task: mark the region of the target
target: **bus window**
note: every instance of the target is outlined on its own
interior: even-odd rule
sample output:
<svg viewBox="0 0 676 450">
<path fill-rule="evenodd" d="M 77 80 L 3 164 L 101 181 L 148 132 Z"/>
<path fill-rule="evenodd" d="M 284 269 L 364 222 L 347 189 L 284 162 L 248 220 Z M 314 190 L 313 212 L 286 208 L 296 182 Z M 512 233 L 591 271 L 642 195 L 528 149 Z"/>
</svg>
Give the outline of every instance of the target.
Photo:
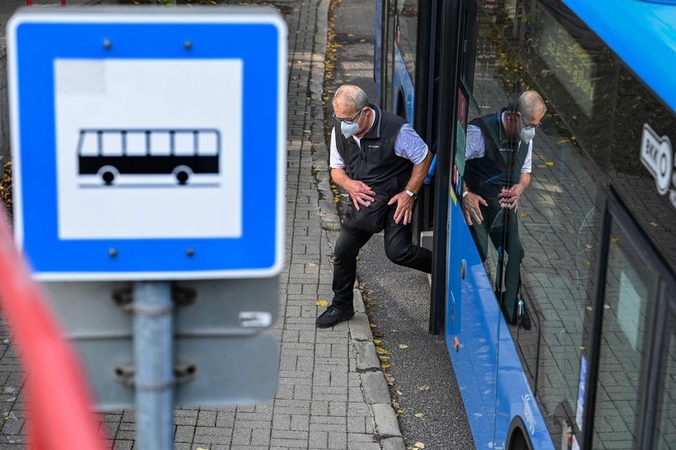
<svg viewBox="0 0 676 450">
<path fill-rule="evenodd" d="M 390 0 L 382 3 L 388 16 L 383 24 L 383 70 L 382 74 L 380 98 L 381 107 L 413 122 L 413 81 L 416 71 L 418 0 Z"/>
<path fill-rule="evenodd" d="M 675 437 L 676 439 L 676 311 L 672 308 L 668 314 L 666 338 L 663 355 L 663 367 L 659 390 L 661 393 L 657 409 L 657 423 L 654 447 L 660 450 L 664 450 L 673 449 L 676 444 Z M 673 299 L 675 294 L 673 291 L 667 293 L 666 299 Z"/>
<path fill-rule="evenodd" d="M 593 436 L 595 448 L 637 448 L 637 427 L 639 423 L 639 409 L 643 400 L 641 396 L 641 388 L 645 382 L 641 377 L 642 360 L 646 358 L 644 344 L 644 334 L 646 330 L 646 318 L 650 312 L 648 307 L 651 296 L 650 287 L 656 285 L 654 272 L 642 258 L 622 229 L 613 225 L 608 258 L 602 331 Z"/>
<path fill-rule="evenodd" d="M 124 151 L 122 138 L 124 138 L 120 132 L 115 131 L 113 132 L 101 132 L 100 135 L 101 155 L 106 156 L 122 156 Z"/>
<path fill-rule="evenodd" d="M 195 133 L 191 132 L 178 131 L 173 134 L 174 138 L 174 154 L 182 156 L 191 156 L 195 154 Z"/>
<path fill-rule="evenodd" d="M 202 155 L 217 155 L 219 151 L 219 136 L 217 133 L 209 132 L 200 132 L 198 136 L 197 143 L 197 154 Z"/>
<path fill-rule="evenodd" d="M 416 40 L 418 8 L 418 0 L 397 0 L 396 5 L 398 18 L 397 41 L 400 47 L 400 51 L 410 74 L 415 74 Z"/>
<path fill-rule="evenodd" d="M 588 331 L 584 327 L 594 285 L 600 215 L 597 204 L 606 177 L 599 162 L 607 155 L 612 136 L 608 112 L 612 105 L 612 92 L 616 85 L 616 73 L 607 53 L 599 52 L 600 42 L 591 36 L 579 36 L 579 24 L 552 12 L 542 3 L 509 2 L 510 8 L 495 8 L 493 2 L 485 1 L 477 16 L 477 37 L 472 94 L 482 109 L 481 115 L 496 113 L 518 98 L 523 91 L 533 88 L 544 97 L 548 110 L 533 140 L 530 184 L 520 197 L 518 210 L 508 220 L 498 211 L 491 219 L 488 246 L 475 238 L 480 253 L 484 258 L 488 277 L 496 293 L 521 360 L 546 421 L 553 441 L 560 442 L 566 429 L 562 424 L 575 422 L 579 380 L 570 373 L 577 373 Z M 552 55 L 561 53 L 555 43 L 576 42 L 565 63 Z M 509 383 L 509 373 L 498 368 L 498 383 Z M 577 60 L 585 62 L 583 72 L 570 74 Z M 507 409 L 510 401 L 505 401 L 497 410 Z M 594 91 L 590 99 L 580 95 Z M 520 271 L 513 266 L 520 260 Z"/>
<path fill-rule="evenodd" d="M 86 131 L 80 131 L 80 136 L 78 146 L 78 154 L 84 156 L 95 156 L 99 155 L 100 150 L 99 143 L 98 134 L 94 132 Z"/>
<path fill-rule="evenodd" d="M 126 156 L 145 156 L 147 153 L 147 136 L 145 132 L 133 131 L 125 131 L 126 141 Z"/>
<path fill-rule="evenodd" d="M 165 131 L 155 130 L 150 133 L 149 154 L 153 156 L 167 155 L 171 155 L 171 144 L 170 131 Z"/>
</svg>

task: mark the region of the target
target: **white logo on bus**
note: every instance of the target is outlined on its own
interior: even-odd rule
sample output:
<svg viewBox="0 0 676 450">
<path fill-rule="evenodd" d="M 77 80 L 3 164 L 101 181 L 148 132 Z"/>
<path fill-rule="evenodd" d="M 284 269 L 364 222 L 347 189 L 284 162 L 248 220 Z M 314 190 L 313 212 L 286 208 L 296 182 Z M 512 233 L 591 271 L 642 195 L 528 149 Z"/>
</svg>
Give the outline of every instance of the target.
<svg viewBox="0 0 676 450">
<path fill-rule="evenodd" d="M 673 159 L 674 157 L 670 140 L 667 136 L 660 137 L 648 124 L 644 124 L 643 129 L 641 145 L 641 162 L 650 172 L 654 176 L 658 192 L 663 195 L 667 193 L 671 184 L 676 185 L 676 180 L 672 180 L 673 166 L 674 168 Z M 671 196 L 672 204 L 674 201 L 674 195 Z"/>
<path fill-rule="evenodd" d="M 535 430 L 535 419 L 531 405 L 533 399 L 530 394 L 522 395 L 524 420 L 530 434 L 533 435 Z"/>
</svg>

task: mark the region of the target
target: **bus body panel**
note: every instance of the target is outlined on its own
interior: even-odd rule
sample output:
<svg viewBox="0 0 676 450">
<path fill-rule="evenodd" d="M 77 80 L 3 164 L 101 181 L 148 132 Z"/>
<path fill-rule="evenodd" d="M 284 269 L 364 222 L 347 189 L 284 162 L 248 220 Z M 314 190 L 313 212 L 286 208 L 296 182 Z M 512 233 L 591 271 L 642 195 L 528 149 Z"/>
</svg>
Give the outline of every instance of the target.
<svg viewBox="0 0 676 450">
<path fill-rule="evenodd" d="M 110 166 L 116 169 L 121 174 L 138 174 L 142 175 L 161 174 L 170 174 L 177 168 L 184 165 L 196 174 L 219 174 L 219 156 L 180 156 L 176 155 L 158 156 L 150 156 L 90 156 L 78 155 L 78 161 L 79 173 L 83 175 L 94 174 L 98 174 L 100 169 L 106 166 Z"/>
<path fill-rule="evenodd" d="M 449 304 L 446 340 L 474 438 L 476 448 L 506 448 L 510 424 L 519 417 L 527 427 L 523 432 L 531 442 L 534 449 L 554 449 L 551 437 L 529 384 L 511 335 L 503 318 L 491 284 L 478 253 L 474 245 L 461 245 L 473 241 L 459 204 L 451 203 L 450 210 L 449 257 L 449 290 L 448 297 L 458 299 L 454 311 Z M 458 283 L 457 275 L 463 272 L 465 278 Z M 455 320 L 449 320 L 452 313 Z"/>
</svg>

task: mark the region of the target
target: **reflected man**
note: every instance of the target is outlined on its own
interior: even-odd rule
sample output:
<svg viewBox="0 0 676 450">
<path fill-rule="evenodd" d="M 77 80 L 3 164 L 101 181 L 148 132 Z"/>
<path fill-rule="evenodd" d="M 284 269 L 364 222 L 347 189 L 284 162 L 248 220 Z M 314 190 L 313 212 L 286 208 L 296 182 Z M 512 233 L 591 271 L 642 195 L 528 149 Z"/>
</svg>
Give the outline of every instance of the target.
<svg viewBox="0 0 676 450">
<path fill-rule="evenodd" d="M 500 279 L 496 280 L 497 293 L 506 321 L 514 325 L 521 319 L 523 328 L 530 328 L 530 319 L 526 313 L 520 315 L 517 310 L 520 285 L 520 266 L 524 253 L 519 234 L 516 212 L 521 195 L 531 182 L 533 138 L 546 112 L 546 104 L 537 92 L 530 90 L 523 93 L 517 100 L 498 112 L 472 120 L 467 128 L 466 161 L 464 174 L 462 200 L 464 215 L 483 261 L 487 256 L 488 237 L 492 241 L 501 259 L 508 258 L 504 270 L 504 290 Z M 502 264 L 498 264 L 498 274 L 502 273 Z"/>
</svg>

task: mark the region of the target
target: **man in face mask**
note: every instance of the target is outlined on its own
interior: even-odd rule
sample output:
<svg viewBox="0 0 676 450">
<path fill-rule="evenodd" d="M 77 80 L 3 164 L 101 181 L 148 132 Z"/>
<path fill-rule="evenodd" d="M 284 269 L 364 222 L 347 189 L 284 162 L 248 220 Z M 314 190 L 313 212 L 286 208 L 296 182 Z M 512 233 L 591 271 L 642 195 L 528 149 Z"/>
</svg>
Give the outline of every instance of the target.
<svg viewBox="0 0 676 450">
<path fill-rule="evenodd" d="M 356 275 L 356 258 L 359 251 L 374 234 L 384 230 L 386 256 L 394 263 L 430 273 L 432 264 L 432 251 L 412 245 L 411 222 L 417 195 L 428 172 L 432 157 L 425 143 L 404 119 L 370 104 L 364 91 L 357 86 L 343 85 L 336 92 L 332 103 L 335 123 L 331 136 L 330 151 L 331 178 L 350 195 L 355 211 L 344 220 L 334 251 L 333 303 L 316 320 L 317 328 L 331 327 L 354 316 L 353 291 Z"/>
<path fill-rule="evenodd" d="M 507 255 L 503 287 L 501 279 L 496 281 L 498 298 L 507 322 L 511 324 L 519 323 L 525 328 L 530 328 L 530 320 L 524 308 L 517 300 L 520 287 L 520 264 L 524 254 L 518 231 L 518 221 L 515 212 L 521 196 L 531 182 L 532 151 L 535 132 L 546 112 L 546 104 L 537 92 L 530 90 L 522 93 L 518 100 L 496 113 L 472 120 L 467 128 L 462 200 L 463 212 L 483 261 L 487 256 L 487 244 L 489 236 L 497 251 L 502 252 L 502 260 Z"/>
</svg>

